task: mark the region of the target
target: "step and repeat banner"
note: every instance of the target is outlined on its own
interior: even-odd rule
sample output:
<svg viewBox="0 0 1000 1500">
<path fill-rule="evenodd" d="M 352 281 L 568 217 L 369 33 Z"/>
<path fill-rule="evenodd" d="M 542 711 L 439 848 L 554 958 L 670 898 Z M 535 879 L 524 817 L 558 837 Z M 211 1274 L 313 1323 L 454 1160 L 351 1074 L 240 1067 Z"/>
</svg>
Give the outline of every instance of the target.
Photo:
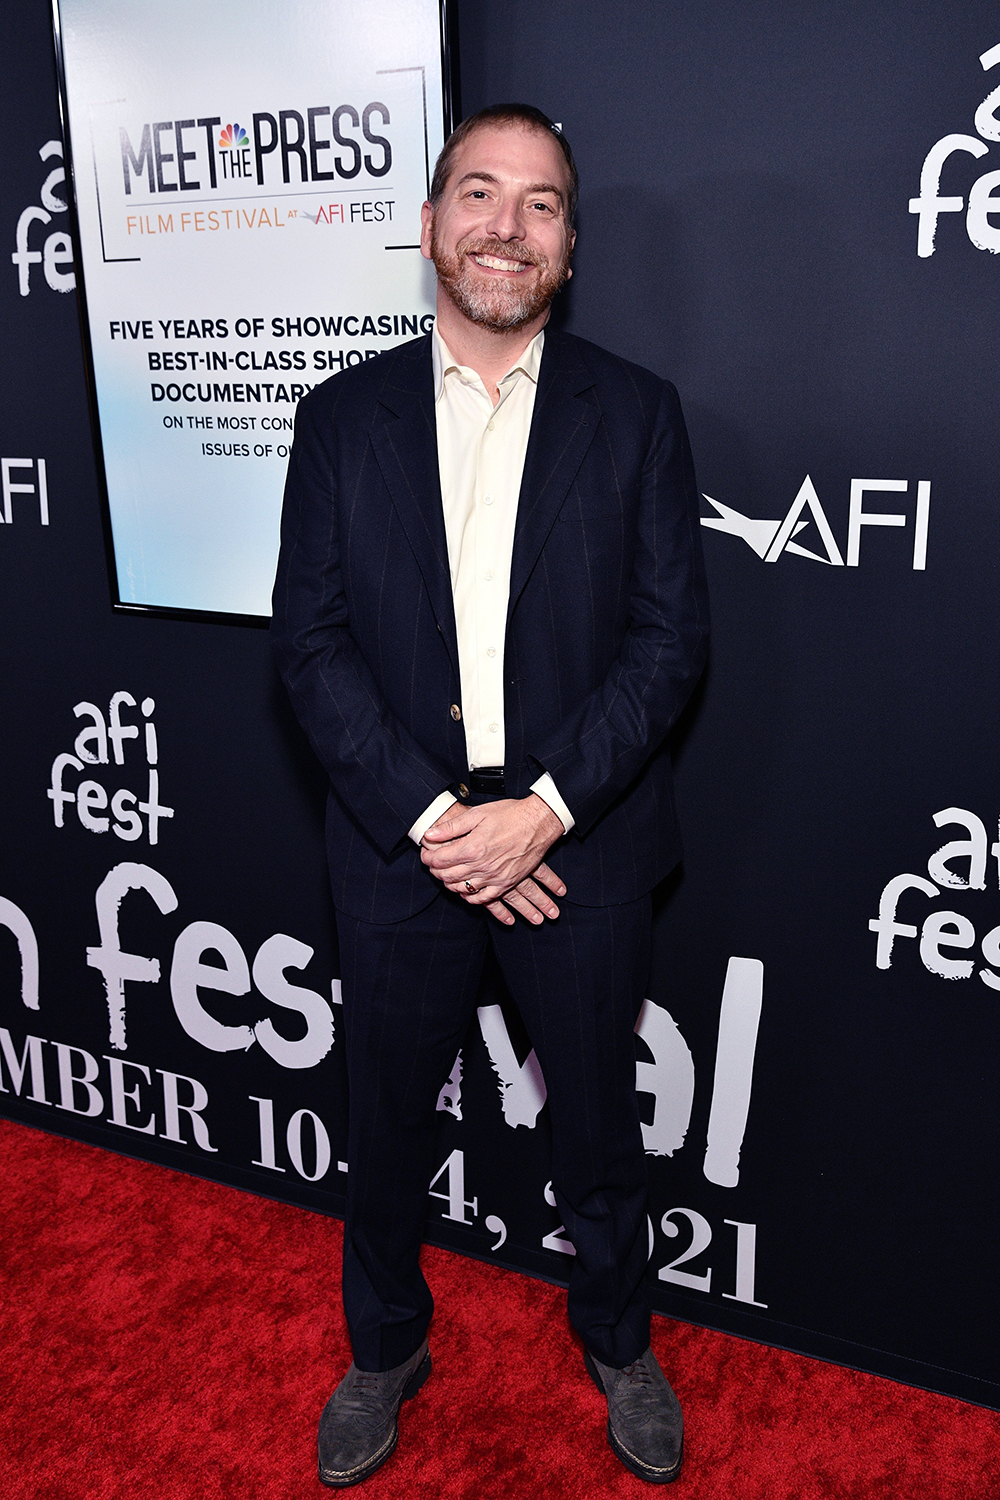
<svg viewBox="0 0 1000 1500">
<path fill-rule="evenodd" d="M 636 1039 L 636 1082 L 650 1171 L 649 1266 L 658 1310 L 1000 1407 L 994 1339 L 1000 960 L 1000 804 L 996 777 L 997 349 L 1000 258 L 1000 27 L 992 6 L 922 0 L 900 17 L 847 5 L 634 7 L 514 0 L 496 16 L 472 4 L 461 11 L 463 107 L 528 97 L 565 126 L 583 176 L 576 272 L 556 315 L 573 330 L 675 379 L 695 444 L 715 625 L 711 666 L 677 734 L 678 797 L 688 853 L 657 899 L 653 969 Z M 50 12 L 33 0 L 4 26 L 1 309 L 7 377 L 0 435 L 5 835 L 0 853 L 0 1114 L 330 1214 L 344 1208 L 346 1103 L 339 968 L 323 848 L 324 779 L 291 716 L 262 632 L 225 618 L 265 615 L 294 402 L 314 383 L 427 327 L 433 294 L 417 252 L 418 212 L 443 124 L 438 6 L 250 5 L 216 20 L 194 5 L 58 4 L 89 339 L 83 340 Z M 429 1240 L 559 1281 L 574 1255 L 551 1192 L 545 1083 L 518 1015 L 490 972 L 469 1034 L 440 1093 L 438 1159 L 428 1195 Z M 99 452 L 87 417 L 88 360 L 96 394 Z"/>
</svg>

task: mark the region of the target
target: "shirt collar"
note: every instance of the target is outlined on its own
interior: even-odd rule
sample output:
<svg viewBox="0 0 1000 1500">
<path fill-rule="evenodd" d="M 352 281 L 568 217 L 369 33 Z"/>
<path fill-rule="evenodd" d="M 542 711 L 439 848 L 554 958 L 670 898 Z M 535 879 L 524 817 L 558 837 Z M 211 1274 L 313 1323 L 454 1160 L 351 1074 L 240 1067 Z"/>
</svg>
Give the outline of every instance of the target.
<svg viewBox="0 0 1000 1500">
<path fill-rule="evenodd" d="M 445 376 L 453 370 L 458 371 L 469 368 L 460 366 L 441 336 L 435 324 L 432 334 L 432 355 L 435 404 L 439 400 L 443 392 Z M 516 371 L 523 372 L 537 386 L 538 377 L 544 344 L 544 327 L 534 336 L 518 359 L 503 376 L 502 381 Z"/>
</svg>

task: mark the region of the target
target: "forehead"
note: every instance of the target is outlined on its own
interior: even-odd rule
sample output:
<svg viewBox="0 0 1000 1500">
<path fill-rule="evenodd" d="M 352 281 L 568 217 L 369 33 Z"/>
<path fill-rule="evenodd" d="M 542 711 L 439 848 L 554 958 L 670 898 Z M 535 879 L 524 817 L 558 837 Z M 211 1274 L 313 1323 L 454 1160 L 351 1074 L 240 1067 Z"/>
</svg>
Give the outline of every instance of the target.
<svg viewBox="0 0 1000 1500">
<path fill-rule="evenodd" d="M 559 186 L 565 194 L 569 185 L 569 174 L 563 151 L 548 130 L 518 125 L 483 125 L 474 130 L 457 149 L 449 173 L 448 186 L 452 187 L 469 173 L 486 172 L 502 182 L 531 184 L 548 183 Z"/>
</svg>

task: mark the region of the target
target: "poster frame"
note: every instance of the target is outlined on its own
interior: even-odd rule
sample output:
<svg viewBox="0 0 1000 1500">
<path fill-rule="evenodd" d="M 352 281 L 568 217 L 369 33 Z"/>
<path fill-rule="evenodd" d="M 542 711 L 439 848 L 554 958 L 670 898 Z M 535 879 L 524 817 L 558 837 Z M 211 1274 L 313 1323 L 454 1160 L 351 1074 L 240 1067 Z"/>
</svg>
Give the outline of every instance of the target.
<svg viewBox="0 0 1000 1500">
<path fill-rule="evenodd" d="M 214 623 L 266 629 L 271 619 L 266 615 L 195 609 L 122 600 L 120 593 L 103 438 L 101 427 L 77 197 L 75 167 L 69 123 L 69 108 L 60 0 L 51 0 L 51 10 L 59 111 L 71 238 L 73 247 L 78 309 L 90 423 L 93 443 L 111 607 L 113 613 L 204 623 Z M 442 93 L 441 100 L 443 139 L 447 139 L 459 116 L 458 53 L 456 27 L 457 0 L 438 0 Z"/>
</svg>

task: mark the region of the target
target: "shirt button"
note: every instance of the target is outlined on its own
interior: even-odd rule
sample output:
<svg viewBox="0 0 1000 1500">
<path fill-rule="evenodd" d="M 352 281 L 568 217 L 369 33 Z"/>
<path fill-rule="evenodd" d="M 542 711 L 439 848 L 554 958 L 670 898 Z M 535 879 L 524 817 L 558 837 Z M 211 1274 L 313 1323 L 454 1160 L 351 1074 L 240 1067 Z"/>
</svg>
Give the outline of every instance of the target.
<svg viewBox="0 0 1000 1500">
<path fill-rule="evenodd" d="M 495 657 L 497 653 L 495 647 L 489 647 L 486 652 L 487 656 L 491 658 Z"/>
<path fill-rule="evenodd" d="M 485 581 L 492 581 L 494 576 L 493 572 L 491 570 L 487 570 L 484 574 Z"/>
<path fill-rule="evenodd" d="M 489 506 L 493 504 L 493 496 L 490 494 L 488 494 L 483 497 L 483 501 L 485 505 Z"/>
<path fill-rule="evenodd" d="M 450 707 L 450 715 L 455 722 L 459 722 L 462 716 L 460 707 L 456 704 L 452 704 Z"/>
<path fill-rule="evenodd" d="M 495 427 L 495 421 L 491 419 L 487 425 L 487 431 L 493 431 Z"/>
<path fill-rule="evenodd" d="M 491 722 L 488 727 L 489 731 L 492 733 L 497 733 L 499 729 L 499 726 L 497 722 Z"/>
</svg>

